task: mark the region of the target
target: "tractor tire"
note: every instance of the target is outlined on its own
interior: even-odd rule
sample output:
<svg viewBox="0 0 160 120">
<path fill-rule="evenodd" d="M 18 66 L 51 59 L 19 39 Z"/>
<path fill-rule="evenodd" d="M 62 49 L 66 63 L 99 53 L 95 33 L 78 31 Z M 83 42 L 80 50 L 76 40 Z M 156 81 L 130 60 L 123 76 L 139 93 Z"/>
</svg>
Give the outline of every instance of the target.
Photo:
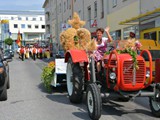
<svg viewBox="0 0 160 120">
<path fill-rule="evenodd" d="M 101 116 L 102 106 L 102 101 L 99 88 L 98 88 L 97 84 L 93 83 L 89 84 L 88 86 L 86 95 L 87 99 L 87 107 L 89 114 L 90 118 L 94 120 L 98 120 Z"/>
<path fill-rule="evenodd" d="M 151 110 L 153 115 L 157 117 L 160 117 L 160 85 L 159 88 L 156 89 L 156 93 L 154 97 L 150 97 L 149 99 L 150 107 Z M 156 97 L 157 96 L 159 97 Z"/>
<path fill-rule="evenodd" d="M 83 98 L 83 81 L 84 77 L 83 72 L 80 66 L 79 67 L 79 63 L 73 63 L 71 57 L 68 61 L 67 66 L 67 89 L 70 101 L 70 102 L 75 103 L 81 103 Z"/>
<path fill-rule="evenodd" d="M 4 101 L 7 100 L 7 88 L 5 86 L 4 88 L 0 95 L 0 101 Z"/>
</svg>

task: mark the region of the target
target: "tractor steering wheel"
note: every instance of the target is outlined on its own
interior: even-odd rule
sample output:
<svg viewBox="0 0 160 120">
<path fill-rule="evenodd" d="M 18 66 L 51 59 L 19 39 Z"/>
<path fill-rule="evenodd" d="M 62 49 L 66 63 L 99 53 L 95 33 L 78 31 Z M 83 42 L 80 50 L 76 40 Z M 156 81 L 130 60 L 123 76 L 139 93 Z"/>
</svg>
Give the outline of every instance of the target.
<svg viewBox="0 0 160 120">
<path fill-rule="evenodd" d="M 114 46 L 110 46 L 109 52 L 113 51 L 115 49 Z"/>
</svg>

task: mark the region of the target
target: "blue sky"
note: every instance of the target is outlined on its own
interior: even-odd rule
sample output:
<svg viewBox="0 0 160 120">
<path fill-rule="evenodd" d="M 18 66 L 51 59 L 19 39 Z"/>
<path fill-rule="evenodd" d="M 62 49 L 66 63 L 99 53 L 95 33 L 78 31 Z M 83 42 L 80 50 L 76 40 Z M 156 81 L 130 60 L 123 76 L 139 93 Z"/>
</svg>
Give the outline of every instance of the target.
<svg viewBox="0 0 160 120">
<path fill-rule="evenodd" d="M 0 3 L 0 10 L 43 10 L 43 8 L 42 7 L 45 0 L 1 0 Z"/>
</svg>

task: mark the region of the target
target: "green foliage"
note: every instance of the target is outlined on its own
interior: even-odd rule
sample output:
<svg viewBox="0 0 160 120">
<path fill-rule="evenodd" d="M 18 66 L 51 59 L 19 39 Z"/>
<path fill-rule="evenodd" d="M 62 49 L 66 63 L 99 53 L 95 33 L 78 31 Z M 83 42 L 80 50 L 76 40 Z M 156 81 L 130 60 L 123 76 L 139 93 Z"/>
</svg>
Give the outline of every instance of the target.
<svg viewBox="0 0 160 120">
<path fill-rule="evenodd" d="M 78 36 L 74 36 L 74 40 L 76 43 L 79 39 Z"/>
<path fill-rule="evenodd" d="M 43 68 L 43 71 L 41 75 L 42 81 L 44 85 L 48 92 L 51 92 L 51 81 L 52 81 L 54 77 L 54 73 L 55 69 L 51 67 L 46 66 L 46 67 Z"/>
<path fill-rule="evenodd" d="M 10 45 L 14 44 L 13 43 L 13 39 L 9 37 L 10 38 L 6 38 L 5 40 L 5 44 Z"/>
<path fill-rule="evenodd" d="M 106 51 L 105 54 L 105 55 L 109 55 L 110 53 L 110 51 Z"/>
<path fill-rule="evenodd" d="M 131 55 L 132 57 L 132 59 L 134 63 L 134 67 L 136 70 L 139 69 L 138 64 L 138 62 L 136 58 L 137 54 L 138 53 L 130 48 L 127 48 L 123 50 L 117 50 L 118 54 L 125 53 L 127 53 Z"/>
</svg>

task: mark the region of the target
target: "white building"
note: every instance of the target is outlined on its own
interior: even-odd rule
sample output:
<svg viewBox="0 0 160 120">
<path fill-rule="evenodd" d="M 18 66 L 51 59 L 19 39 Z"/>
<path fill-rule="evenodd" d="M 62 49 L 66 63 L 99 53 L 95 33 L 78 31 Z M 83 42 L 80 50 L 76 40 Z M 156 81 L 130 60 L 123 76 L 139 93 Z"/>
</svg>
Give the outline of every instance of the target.
<svg viewBox="0 0 160 120">
<path fill-rule="evenodd" d="M 4 47 L 4 42 L 5 38 L 9 36 L 9 32 L 10 34 L 10 36 L 14 41 L 13 49 L 16 49 L 17 47 L 16 43 L 18 32 L 22 33 L 21 34 L 22 42 L 23 45 L 29 44 L 40 43 L 45 40 L 44 36 L 45 32 L 45 21 L 44 12 L 42 11 L 2 11 L 1 9 L 0 14 L 0 20 L 2 21 L 4 20 L 8 20 L 8 31 L 4 31 L 2 30 L 7 28 L 3 28 L 3 23 L 1 22 L 1 28 L 0 33 L 1 35 L 0 40 L 1 38 L 1 43 Z M 7 35 L 4 35 L 5 34 Z"/>
</svg>

